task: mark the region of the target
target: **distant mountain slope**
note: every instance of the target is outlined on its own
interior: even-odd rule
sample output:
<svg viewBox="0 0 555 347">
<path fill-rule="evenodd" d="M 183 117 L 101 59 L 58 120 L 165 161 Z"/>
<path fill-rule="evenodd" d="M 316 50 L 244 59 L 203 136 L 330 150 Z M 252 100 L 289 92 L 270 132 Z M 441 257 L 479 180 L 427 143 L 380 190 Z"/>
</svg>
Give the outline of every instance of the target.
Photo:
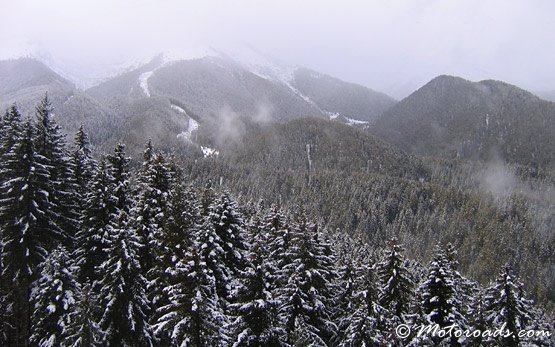
<svg viewBox="0 0 555 347">
<path fill-rule="evenodd" d="M 61 102 L 69 97 L 75 89 L 74 85 L 54 72 L 46 66 L 37 60 L 26 58 L 22 58 L 14 60 L 8 60 L 0 61 L 0 103 L 4 108 L 11 103 L 17 102 L 20 107 L 25 110 L 32 110 L 40 98 L 48 91 L 51 98 L 57 102 Z"/>
<path fill-rule="evenodd" d="M 387 95 L 372 90 L 357 84 L 345 82 L 330 76 L 306 69 L 300 68 L 295 71 L 293 81 L 290 83 L 311 101 L 327 112 L 340 115 L 346 117 L 364 121 L 371 121 L 382 115 L 385 111 L 394 105 L 396 101 Z"/>
<path fill-rule="evenodd" d="M 103 102 L 107 102 L 109 103 L 116 99 L 126 98 L 137 99 L 143 98 L 146 96 L 141 87 L 141 75 L 147 74 L 162 65 L 163 61 L 162 56 L 157 56 L 146 64 L 140 67 L 111 78 L 97 85 L 86 90 L 87 94 Z"/>
<path fill-rule="evenodd" d="M 355 128 L 340 123 L 313 118 L 301 118 L 286 123 L 252 127 L 245 132 L 240 145 L 236 147 L 227 146 L 221 150 L 222 156 L 232 162 L 268 169 L 287 170 L 298 170 L 313 173 L 318 171 L 337 170 L 344 172 L 367 172 L 393 175 L 401 177 L 410 177 L 414 179 L 425 178 L 426 174 L 422 164 L 419 160 L 383 142 L 375 137 Z"/>
<path fill-rule="evenodd" d="M 128 149 L 131 154 L 139 154 L 146 138 L 152 138 L 163 150 L 176 149 L 189 145 L 178 139 L 177 135 L 187 128 L 189 119 L 171 106 L 171 102 L 164 98 L 125 97 L 117 93 L 127 81 L 119 79 L 109 82 L 106 94 L 89 93 L 78 89 L 71 83 L 37 60 L 24 58 L 16 60 L 0 61 L 0 101 L 1 113 L 15 101 L 24 116 L 34 117 L 35 107 L 47 92 L 52 103 L 56 120 L 70 136 L 67 140 L 72 141 L 71 136 L 82 123 L 90 135 L 91 141 L 99 150 L 109 150 L 116 142 L 124 140 L 128 145 Z"/>
<path fill-rule="evenodd" d="M 385 95 L 355 84 L 349 83 L 308 70 L 273 62 L 265 57 L 249 56 L 247 61 L 242 61 L 243 58 L 217 52 L 203 57 L 178 59 L 174 57 L 169 59 L 161 55 L 142 67 L 118 76 L 87 90 L 90 95 L 109 104 L 116 99 L 137 99 L 158 96 L 176 100 L 203 118 L 226 111 L 231 111 L 239 115 L 255 119 L 262 117 L 272 121 L 284 121 L 305 116 L 328 117 L 335 114 L 361 121 L 374 119 L 394 104 L 394 100 Z"/>
<path fill-rule="evenodd" d="M 207 58 L 174 62 L 155 71 L 148 81 L 152 93 L 169 97 L 179 100 L 195 112 L 201 114 L 220 113 L 224 108 L 228 108 L 242 116 L 257 118 L 263 107 L 266 111 L 271 120 L 281 121 L 306 116 L 323 116 L 320 110 L 293 93 L 285 85 L 263 78 L 224 59 L 208 57 Z"/>
<path fill-rule="evenodd" d="M 0 106 L 4 109 L 16 101 L 25 115 L 33 115 L 36 105 L 47 91 L 60 124 L 71 135 L 80 124 L 84 124 L 90 133 L 92 142 L 102 150 L 108 149 L 124 137 L 131 152 L 140 150 L 145 138 L 151 138 L 166 149 L 179 148 L 185 144 L 177 136 L 188 129 L 190 122 L 199 125 L 216 122 L 233 122 L 235 118 L 246 118 L 259 122 L 282 122 L 303 117 L 333 118 L 337 121 L 353 125 L 358 125 L 374 118 L 393 103 L 392 99 L 361 86 L 343 82 L 337 79 L 275 61 L 252 50 L 230 55 L 213 50 L 203 52 L 160 55 L 140 67 L 122 73 L 86 90 L 81 90 L 39 60 L 24 58 L 0 62 Z"/>
<path fill-rule="evenodd" d="M 500 158 L 506 161 L 520 164 L 552 168 L 555 162 L 555 104 L 541 99 L 526 91 L 502 82 L 489 80 L 474 83 L 457 77 L 447 76 L 439 76 L 385 112 L 371 127 L 371 132 L 385 140 L 415 154 L 470 159 L 485 159 Z"/>
</svg>

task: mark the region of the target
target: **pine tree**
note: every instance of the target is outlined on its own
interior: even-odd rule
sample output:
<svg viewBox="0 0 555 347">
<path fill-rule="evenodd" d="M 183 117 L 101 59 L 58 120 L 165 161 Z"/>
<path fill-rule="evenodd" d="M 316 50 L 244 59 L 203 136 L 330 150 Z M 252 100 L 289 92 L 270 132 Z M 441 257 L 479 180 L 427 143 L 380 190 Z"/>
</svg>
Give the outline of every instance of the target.
<svg viewBox="0 0 555 347">
<path fill-rule="evenodd" d="M 459 298 L 455 281 L 456 279 L 451 267 L 451 263 L 444 250 L 437 246 L 436 249 L 436 254 L 429 266 L 427 278 L 418 289 L 417 297 L 421 299 L 419 310 L 421 314 L 419 323 L 424 326 L 436 325 L 443 328 L 455 325 L 460 329 L 467 329 L 466 319 L 459 310 L 461 303 Z M 431 338 L 435 343 L 439 343 L 443 339 L 448 340 L 451 345 L 459 345 L 464 341 L 463 337 L 459 338 L 452 336 L 441 337 L 437 336 Z"/>
<path fill-rule="evenodd" d="M 212 183 L 208 182 L 205 186 L 203 191 L 201 195 L 201 215 L 204 216 L 208 216 L 210 212 L 210 206 L 214 203 L 215 199 L 215 194 L 213 189 L 212 188 Z"/>
<path fill-rule="evenodd" d="M 353 277 L 351 302 L 347 310 L 344 311 L 340 321 L 340 325 L 344 330 L 338 341 L 339 346 L 353 347 L 356 346 L 374 346 L 387 345 L 390 341 L 385 330 L 387 326 L 386 324 L 387 314 L 386 310 L 379 305 L 377 283 L 375 273 L 375 269 L 365 264 L 360 264 L 355 268 L 353 268 L 354 275 Z"/>
<path fill-rule="evenodd" d="M 210 212 L 208 217 L 217 236 L 218 247 L 222 248 L 223 254 L 223 266 L 224 268 L 221 272 L 222 277 L 220 277 L 220 271 L 215 271 L 218 295 L 223 299 L 228 299 L 231 289 L 234 285 L 234 281 L 240 276 L 240 272 L 246 267 L 246 252 L 248 248 L 245 226 L 242 216 L 238 211 L 236 204 L 231 198 L 228 193 L 223 193 L 209 208 Z M 228 278 L 224 280 L 223 273 Z"/>
<path fill-rule="evenodd" d="M 445 247 L 444 251 L 447 269 L 448 268 L 452 275 L 455 295 L 453 296 L 457 298 L 455 309 L 464 317 L 471 317 L 471 309 L 473 298 L 479 295 L 479 285 L 475 282 L 463 276 L 459 271 L 458 253 L 455 248 L 450 242 Z M 466 328 L 467 320 L 459 320 L 458 324 L 464 329 Z"/>
<path fill-rule="evenodd" d="M 173 345 L 184 346 L 221 346 L 227 339 L 227 335 L 223 327 L 227 326 L 227 319 L 217 299 L 215 288 L 215 279 L 203 256 L 196 252 L 196 246 L 174 268 L 175 276 L 182 279 L 164 289 L 169 297 L 169 304 L 158 308 L 159 319 L 155 325 L 155 332 L 159 335 L 169 334 Z"/>
<path fill-rule="evenodd" d="M 67 252 L 63 247 L 59 247 L 50 253 L 48 257 L 42 265 L 40 274 L 33 295 L 33 300 L 35 304 L 32 320 L 32 325 L 31 344 L 39 346 L 58 346 L 64 339 L 63 333 L 69 324 L 69 314 L 79 298 L 79 285 L 76 278 L 76 268 L 72 266 Z"/>
<path fill-rule="evenodd" d="M 144 159 L 143 166 L 138 175 L 138 186 L 135 193 L 136 200 L 131 212 L 131 216 L 138 234 L 144 247 L 140 250 L 140 256 L 141 266 L 146 273 L 152 268 L 155 256 L 156 239 L 161 232 L 162 225 L 166 204 L 167 206 L 169 190 L 172 183 L 172 178 L 170 175 L 170 171 L 162 154 L 154 154 L 151 142 L 149 140 L 143 155 Z"/>
<path fill-rule="evenodd" d="M 108 232 L 110 222 L 116 218 L 117 214 L 117 198 L 114 194 L 112 179 L 105 161 L 101 160 L 99 167 L 94 174 L 84 202 L 84 208 L 80 222 L 81 228 L 77 235 L 78 245 L 76 252 L 77 264 L 80 270 L 79 277 L 81 283 L 87 283 L 92 284 L 94 280 L 100 279 L 97 273 L 97 268 L 106 260 L 109 237 Z"/>
<path fill-rule="evenodd" d="M 114 196 L 117 198 L 116 206 L 118 210 L 128 213 L 132 205 L 132 200 L 130 194 L 129 169 L 130 158 L 126 156 L 124 144 L 119 143 L 116 146 L 113 154 L 107 156 L 108 167 Z"/>
<path fill-rule="evenodd" d="M 0 157 L 2 157 L 9 153 L 12 148 L 16 143 L 21 136 L 22 128 L 22 124 L 21 115 L 18 109 L 17 105 L 13 104 L 5 113 L 0 124 Z M 2 163 L 0 163 L 0 171 L 2 167 Z"/>
<path fill-rule="evenodd" d="M 276 270 L 266 260 L 264 244 L 258 241 L 253 244 L 248 257 L 249 265 L 242 277 L 238 291 L 233 295 L 234 303 L 230 305 L 230 312 L 234 316 L 234 320 L 230 327 L 234 342 L 232 346 L 285 346 L 286 335 L 278 316 L 279 303 L 274 297 L 272 292 L 273 274 Z"/>
<path fill-rule="evenodd" d="M 26 345 L 29 337 L 29 324 L 31 312 L 30 301 L 30 294 L 32 282 L 36 279 L 38 265 L 45 259 L 48 247 L 60 238 L 61 233 L 55 222 L 53 211 L 55 207 L 51 202 L 49 193 L 50 181 L 45 158 L 36 152 L 33 141 L 34 133 L 31 123 L 27 121 L 23 126 L 23 132 L 11 149 L 4 157 L 4 165 L 2 174 L 10 179 L 3 182 L 0 188 L 0 217 L 2 233 L 2 283 L 6 284 L 6 300 L 11 308 L 11 321 L 14 327 L 10 335 L 11 343 L 16 344 Z"/>
<path fill-rule="evenodd" d="M 67 317 L 67 324 L 63 332 L 64 339 L 60 342 L 62 347 L 91 347 L 104 345 L 104 333 L 97 322 L 98 312 L 97 301 L 94 292 L 90 289 L 90 285 L 83 285 L 78 300 L 75 305 L 72 305 Z"/>
<path fill-rule="evenodd" d="M 229 285 L 232 277 L 227 266 L 225 264 L 225 253 L 222 246 L 223 242 L 220 237 L 215 231 L 213 223 L 209 220 L 205 220 L 200 226 L 195 237 L 195 241 L 199 254 L 210 270 L 215 281 L 216 293 L 219 299 L 226 300 L 228 291 L 230 291 Z"/>
<path fill-rule="evenodd" d="M 394 238 L 390 243 L 390 247 L 386 250 L 384 258 L 378 265 L 377 273 L 381 289 L 379 297 L 379 303 L 397 317 L 402 320 L 403 315 L 409 312 L 414 284 L 410 273 L 405 263 L 405 259 L 402 253 L 403 249 Z"/>
<path fill-rule="evenodd" d="M 345 331 L 350 322 L 350 318 L 353 312 L 354 299 L 355 293 L 355 285 L 357 273 L 356 273 L 355 268 L 360 265 L 355 263 L 354 261 L 344 260 L 339 256 L 336 265 L 338 276 L 336 283 L 336 290 L 333 309 L 333 317 L 338 325 L 338 330 L 337 335 L 334 340 L 339 341 L 343 339 Z"/>
<path fill-rule="evenodd" d="M 304 345 L 311 344 L 319 346 L 324 346 L 331 341 L 337 329 L 331 317 L 331 306 L 334 292 L 332 286 L 336 274 L 333 268 L 333 258 L 326 254 L 327 246 L 320 239 L 315 225 L 309 225 L 303 212 L 298 217 L 293 230 L 293 243 L 289 251 L 292 262 L 286 265 L 279 271 L 279 275 L 288 280 L 285 285 L 276 289 L 277 298 L 282 302 L 278 313 L 285 324 L 285 328 L 288 335 L 289 343 L 295 345 Z"/>
<path fill-rule="evenodd" d="M 484 332 L 488 328 L 488 324 L 486 321 L 485 312 L 484 305 L 485 307 L 484 293 L 483 289 L 481 288 L 476 291 L 476 295 L 469 304 L 470 307 L 468 315 L 469 319 L 469 325 L 472 330 Z M 483 337 L 481 335 L 477 336 L 473 336 L 469 338 L 469 342 L 471 345 L 482 346 L 484 341 Z M 487 336 L 485 340 L 488 340 Z"/>
<path fill-rule="evenodd" d="M 22 125 L 21 116 L 16 104 L 13 104 L 0 119 L 0 182 L 5 182 L 10 179 L 11 171 L 10 166 L 14 164 L 9 159 L 8 154 L 11 153 L 12 148 L 17 142 L 21 140 L 22 134 Z M 9 291 L 9 282 L 0 281 L 0 345 L 7 344 L 8 332 L 13 329 L 13 325 L 10 321 L 11 310 L 11 306 L 6 296 Z M 2 235 L 3 223 L 0 221 L 0 276 L 3 272 L 2 259 L 3 250 L 2 239 Z M 3 198 L 1 194 L 0 198 Z"/>
<path fill-rule="evenodd" d="M 287 221 L 285 216 L 282 211 L 279 210 L 277 206 L 273 205 L 268 210 L 262 218 L 259 229 L 253 239 L 263 242 L 270 243 L 275 236 L 277 236 L 279 230 L 281 230 L 286 227 Z"/>
<path fill-rule="evenodd" d="M 248 202 L 247 205 L 241 208 L 241 212 L 245 217 L 245 226 L 247 238 L 247 243 L 252 244 L 257 239 L 261 236 L 260 233 L 262 233 L 263 221 L 263 215 L 264 211 L 262 205 L 262 201 L 260 201 L 259 204 L 255 205 L 251 202 Z"/>
<path fill-rule="evenodd" d="M 198 204 L 198 199 L 191 188 L 184 188 L 182 182 L 176 182 L 170 192 L 169 202 L 167 207 L 160 234 L 156 236 L 155 257 L 154 265 L 147 275 L 149 280 L 147 294 L 153 308 L 169 305 L 169 298 L 165 289 L 171 285 L 175 285 L 182 280 L 181 275 L 173 271 L 185 257 L 187 253 L 193 246 L 194 239 L 201 219 Z M 157 336 L 163 345 L 169 339 L 169 332 L 162 329 Z M 159 318 L 159 312 L 153 312 L 152 320 L 155 324 Z"/>
<path fill-rule="evenodd" d="M 264 224 L 265 224 L 263 233 L 267 233 L 265 237 L 264 235 L 262 239 L 268 244 L 267 261 L 273 265 L 277 269 L 282 269 L 293 262 L 294 255 L 292 251 L 294 244 L 294 234 L 289 226 L 284 214 L 276 208 L 274 208 L 264 217 L 265 221 Z M 276 273 L 273 285 L 273 288 L 283 287 L 287 284 L 289 277 L 287 272 L 280 271 Z"/>
<path fill-rule="evenodd" d="M 146 281 L 141 272 L 138 254 L 141 245 L 135 231 L 130 227 L 127 215 L 124 211 L 120 211 L 117 219 L 108 227 L 110 245 L 107 251 L 107 260 L 101 265 L 100 270 L 103 276 L 98 285 L 102 294 L 101 306 L 103 310 L 99 326 L 106 332 L 106 340 L 109 345 L 120 346 L 152 346 L 155 342 L 148 319 L 147 313 L 150 309 L 148 301 L 145 293 Z"/>
<path fill-rule="evenodd" d="M 36 108 L 36 116 L 34 140 L 37 153 L 45 158 L 45 162 L 49 177 L 49 183 L 46 190 L 49 194 L 49 198 L 52 204 L 55 220 L 62 232 L 59 239 L 49 247 L 51 248 L 56 247 L 58 243 L 63 243 L 68 249 L 72 250 L 78 226 L 79 215 L 77 209 L 76 187 L 66 149 L 66 145 L 65 136 L 59 126 L 54 119 L 52 105 L 46 93 L 44 97 Z"/>
<path fill-rule="evenodd" d="M 79 200 L 83 200 L 88 190 L 88 186 L 93 179 L 96 163 L 92 157 L 88 136 L 82 124 L 75 135 L 73 148 L 70 154 L 70 160 L 74 182 L 75 182 Z"/>
<path fill-rule="evenodd" d="M 507 264 L 501 272 L 495 282 L 486 291 L 485 300 L 484 315 L 489 329 L 493 330 L 498 329 L 503 329 L 503 335 L 495 337 L 495 342 L 504 346 L 535 345 L 548 345 L 550 339 L 539 337 L 535 338 L 519 337 L 518 333 L 522 330 L 526 329 L 541 330 L 548 330 L 551 328 L 545 323 L 545 319 L 533 306 L 533 302 L 527 299 L 522 284 L 514 274 L 512 268 Z M 486 343 L 494 343 L 490 340 L 486 340 Z"/>
</svg>

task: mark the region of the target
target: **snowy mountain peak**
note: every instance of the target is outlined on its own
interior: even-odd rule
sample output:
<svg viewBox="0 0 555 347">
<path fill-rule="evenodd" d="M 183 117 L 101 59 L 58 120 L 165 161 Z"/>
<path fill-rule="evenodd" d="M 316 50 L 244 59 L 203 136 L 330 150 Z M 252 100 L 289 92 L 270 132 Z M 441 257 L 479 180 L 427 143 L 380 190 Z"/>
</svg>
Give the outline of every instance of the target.
<svg viewBox="0 0 555 347">
<path fill-rule="evenodd" d="M 194 47 L 189 47 L 185 48 L 177 49 L 166 50 L 161 53 L 162 59 L 162 63 L 165 64 L 177 61 L 198 59 L 210 56 L 216 56 L 217 54 L 213 48 L 204 46 L 198 46 Z"/>
<path fill-rule="evenodd" d="M 227 58 L 240 65 L 247 70 L 265 79 L 282 82 L 286 84 L 290 83 L 294 77 L 294 73 L 297 67 L 284 62 L 269 56 L 247 45 L 240 45 L 217 50 L 219 57 Z"/>
<path fill-rule="evenodd" d="M 257 75 L 265 79 L 282 82 L 286 84 L 290 83 L 294 76 L 294 73 L 297 67 L 283 62 L 277 59 L 271 57 L 247 45 L 231 45 L 224 47 L 199 46 L 168 50 L 161 53 L 162 59 L 161 65 L 164 65 L 178 61 L 199 59 L 209 57 L 214 57 L 228 60 Z"/>
</svg>

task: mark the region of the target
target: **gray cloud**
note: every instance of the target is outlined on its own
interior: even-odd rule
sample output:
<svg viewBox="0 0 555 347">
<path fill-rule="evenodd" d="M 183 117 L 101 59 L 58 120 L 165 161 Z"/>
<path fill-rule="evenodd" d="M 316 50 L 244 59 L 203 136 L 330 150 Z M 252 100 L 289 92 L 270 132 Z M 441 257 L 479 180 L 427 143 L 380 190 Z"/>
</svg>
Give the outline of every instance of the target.
<svg viewBox="0 0 555 347">
<path fill-rule="evenodd" d="M 198 46 L 219 46 L 235 43 L 248 44 L 284 61 L 305 66 L 400 97 L 439 74 L 452 74 L 475 80 L 492 78 L 504 80 L 532 90 L 555 90 L 555 20 L 555 2 L 548 0 L 466 0 L 450 1 L 428 0 L 347 1 L 305 0 L 257 1 L 253 0 L 235 1 L 214 0 L 196 1 L 160 0 L 94 0 L 89 1 L 59 0 L 50 1 L 32 0 L 1 0 L 0 5 L 0 42 L 5 55 L 23 42 L 39 45 L 52 54 L 53 58 L 77 69 L 103 69 L 135 59 L 140 61 L 160 51 Z"/>
</svg>

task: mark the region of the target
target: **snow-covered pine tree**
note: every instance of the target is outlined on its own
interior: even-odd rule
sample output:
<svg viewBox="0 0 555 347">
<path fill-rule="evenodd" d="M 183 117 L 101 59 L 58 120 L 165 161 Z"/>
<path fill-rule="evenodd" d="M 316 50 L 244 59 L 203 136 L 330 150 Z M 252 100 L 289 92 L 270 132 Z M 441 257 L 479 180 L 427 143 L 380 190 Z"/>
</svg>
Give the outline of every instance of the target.
<svg viewBox="0 0 555 347">
<path fill-rule="evenodd" d="M 217 281 L 216 284 L 218 295 L 223 299 L 227 299 L 234 285 L 234 281 L 240 276 L 240 272 L 246 267 L 246 252 L 248 248 L 247 238 L 243 218 L 239 212 L 236 204 L 231 198 L 229 193 L 225 192 L 219 196 L 209 208 L 210 212 L 208 217 L 219 240 L 219 246 L 223 251 L 223 265 L 229 277 L 227 282 L 222 281 L 215 272 Z"/>
<path fill-rule="evenodd" d="M 180 260 L 172 270 L 175 276 L 180 278 L 180 280 L 164 289 L 170 299 L 168 304 L 157 309 L 159 317 L 154 327 L 156 335 L 169 335 L 173 346 L 218 346 L 225 345 L 228 338 L 225 329 L 228 323 L 227 317 L 225 316 L 217 298 L 215 287 L 215 279 L 203 256 L 196 251 L 197 247 L 193 247 L 184 258 Z"/>
<path fill-rule="evenodd" d="M 446 258 L 446 264 L 453 276 L 453 281 L 455 292 L 455 297 L 458 298 L 456 303 L 457 305 L 456 310 L 464 317 L 471 317 L 471 308 L 473 299 L 479 295 L 480 287 L 477 283 L 463 276 L 459 271 L 458 253 L 454 246 L 449 242 L 445 247 L 444 251 Z M 463 329 L 467 327 L 461 325 L 466 321 L 459 321 L 458 324 L 460 324 Z"/>
<path fill-rule="evenodd" d="M 201 205 L 201 215 L 206 216 L 208 216 L 210 212 L 210 206 L 212 205 L 215 200 L 215 193 L 212 187 L 212 183 L 208 182 L 205 186 L 201 195 L 201 201 L 200 199 Z"/>
<path fill-rule="evenodd" d="M 223 242 L 220 237 L 216 232 L 213 224 L 208 218 L 204 218 L 204 222 L 199 227 L 195 237 L 196 246 L 201 257 L 214 276 L 216 291 L 219 299 L 226 300 L 225 296 L 230 289 L 229 286 L 232 276 L 229 269 L 225 263 L 225 253 L 222 246 Z"/>
<path fill-rule="evenodd" d="M 397 239 L 392 239 L 388 248 L 385 252 L 383 260 L 378 264 L 377 269 L 378 280 L 380 284 L 381 288 L 379 296 L 379 304 L 388 310 L 401 321 L 403 321 L 403 315 L 409 312 L 414 285 L 411 274 L 407 268 L 403 254 L 403 249 L 401 245 L 397 243 Z"/>
<path fill-rule="evenodd" d="M 386 321 L 387 317 L 387 313 L 385 309 L 378 304 L 378 293 L 377 282 L 374 268 L 366 264 L 359 264 L 353 269 L 354 275 L 353 292 L 351 298 L 351 304 L 348 310 L 344 311 L 340 324 L 344 329 L 338 340 L 338 345 L 347 347 L 362 346 L 379 346 L 386 345 L 392 341 L 385 330 L 387 326 Z"/>
<path fill-rule="evenodd" d="M 62 247 L 58 247 L 49 254 L 45 261 L 41 266 L 40 274 L 33 292 L 34 310 L 32 318 L 31 336 L 30 340 L 32 345 L 44 347 L 50 347 L 59 346 L 65 338 L 63 334 L 69 323 L 69 315 L 79 298 L 80 288 L 76 276 L 76 267 L 72 265 L 66 249 Z"/>
<path fill-rule="evenodd" d="M 493 330 L 498 329 L 504 329 L 503 334 L 497 337 L 493 340 L 484 340 L 485 343 L 497 344 L 510 347 L 524 345 L 549 345 L 550 341 L 546 336 L 540 336 L 532 338 L 518 336 L 519 331 L 526 329 L 531 330 L 548 330 L 554 328 L 545 323 L 548 321 L 535 308 L 532 301 L 526 298 L 526 294 L 523 288 L 523 285 L 514 273 L 510 265 L 505 265 L 495 282 L 490 287 L 486 289 L 484 312 L 485 319 L 489 329 Z"/>
<path fill-rule="evenodd" d="M 264 266 L 272 275 L 267 277 L 270 290 L 273 292 L 278 285 L 279 279 L 277 272 L 280 263 L 278 260 L 288 249 L 280 247 L 286 242 L 279 237 L 283 235 L 283 229 L 286 225 L 286 216 L 274 205 L 269 208 L 259 221 L 250 234 L 250 242 L 253 246 L 255 244 L 264 245 L 266 251 L 259 255 L 263 257 Z M 282 282 L 286 282 L 285 278 Z"/>
<path fill-rule="evenodd" d="M 81 288 L 78 300 L 75 305 L 72 305 L 67 317 L 67 324 L 63 332 L 64 339 L 59 343 L 63 347 L 89 347 L 104 346 L 104 334 L 97 321 L 99 310 L 96 296 L 89 285 L 85 283 Z"/>
<path fill-rule="evenodd" d="M 156 235 L 155 258 L 154 265 L 147 274 L 148 282 L 147 295 L 153 309 L 169 304 L 168 293 L 164 290 L 171 285 L 176 285 L 183 279 L 180 274 L 174 271 L 178 263 L 184 259 L 187 253 L 193 246 L 194 238 L 197 232 L 198 224 L 201 220 L 199 209 L 199 202 L 192 188 L 183 186 L 181 182 L 177 180 L 170 191 L 170 195 L 160 234 Z M 170 343 L 169 332 L 161 328 L 157 336 L 161 344 Z M 151 317 L 153 324 L 159 320 L 159 312 L 155 311 Z"/>
<path fill-rule="evenodd" d="M 229 327 L 234 347 L 247 346 L 284 346 L 286 342 L 286 335 L 278 316 L 279 302 L 275 299 L 271 290 L 276 270 L 271 263 L 266 261 L 265 243 L 261 240 L 255 242 L 251 247 L 248 258 L 249 264 L 240 281 L 240 285 L 237 291 L 233 296 L 233 302 L 228 309 L 233 317 L 233 321 Z"/>
<path fill-rule="evenodd" d="M 466 317 L 459 310 L 461 303 L 459 298 L 455 281 L 455 276 L 452 270 L 450 261 L 447 256 L 444 250 L 438 245 L 436 248 L 436 253 L 428 268 L 428 274 L 426 279 L 419 287 L 415 296 L 421 300 L 418 306 L 419 313 L 418 324 L 426 326 L 437 324 L 441 329 L 455 324 L 460 329 L 467 329 Z M 465 341 L 464 337 L 447 336 L 443 337 L 437 336 L 433 337 L 425 336 L 430 338 L 432 343 L 439 344 L 443 339 L 453 345 L 459 345 Z"/>
<path fill-rule="evenodd" d="M 99 268 L 102 277 L 98 284 L 101 295 L 101 306 L 103 310 L 100 321 L 100 326 L 106 333 L 106 341 L 109 346 L 152 346 L 155 341 L 147 315 L 150 309 L 145 292 L 146 286 L 146 281 L 141 272 L 138 254 L 141 245 L 135 231 L 130 226 L 126 211 L 120 211 L 115 221 L 110 224 L 108 228 L 110 244 L 107 250 L 107 259 Z"/>
<path fill-rule="evenodd" d="M 488 323 L 486 322 L 485 311 L 484 289 L 478 288 L 475 293 L 475 296 L 471 299 L 469 311 L 468 316 L 468 323 L 471 329 L 475 331 L 477 330 L 482 332 L 488 329 Z M 481 335 L 477 336 L 473 336 L 468 339 L 470 345 L 477 346 L 482 346 L 484 341 L 483 337 Z M 487 336 L 485 340 L 488 340 Z"/>
<path fill-rule="evenodd" d="M 87 283 L 91 284 L 100 278 L 97 273 L 97 269 L 106 259 L 107 255 L 106 251 L 109 242 L 108 229 L 109 223 L 116 218 L 117 212 L 117 198 L 114 194 L 112 179 L 110 175 L 109 170 L 104 159 L 102 159 L 89 184 L 88 192 L 84 200 L 84 207 L 80 223 L 81 227 L 77 235 L 78 245 L 75 253 L 79 270 L 79 279 L 82 284 Z"/>
<path fill-rule="evenodd" d="M 137 186 L 134 193 L 135 199 L 135 203 L 131 211 L 131 218 L 135 228 L 143 246 L 140 252 L 140 260 L 142 268 L 145 274 L 151 269 L 155 260 L 155 255 L 156 239 L 161 232 L 162 223 L 166 206 L 168 201 L 169 190 L 172 183 L 172 178 L 168 167 L 162 154 L 154 153 L 150 139 L 145 148 L 142 167 L 137 176 Z"/>
<path fill-rule="evenodd" d="M 75 135 L 73 147 L 70 154 L 70 162 L 73 176 L 73 180 L 75 183 L 78 196 L 78 202 L 83 201 L 88 189 L 89 184 L 92 180 L 96 166 L 96 162 L 92 157 L 88 136 L 82 124 Z M 81 203 L 79 206 L 82 207 Z"/>
<path fill-rule="evenodd" d="M 247 241 L 249 244 L 253 244 L 255 239 L 258 239 L 262 230 L 262 226 L 263 212 L 259 210 L 250 200 L 245 206 L 241 206 L 241 212 L 244 217 L 245 215 L 245 228 L 247 237 Z"/>
<path fill-rule="evenodd" d="M 0 182 L 4 182 L 10 179 L 10 164 L 7 155 L 15 144 L 21 139 L 22 133 L 22 124 L 21 115 L 16 105 L 14 103 L 0 118 Z M 10 305 L 6 296 L 9 289 L 10 282 L 6 282 L 0 281 L 0 345 L 7 345 L 8 332 L 14 327 L 10 321 Z M 3 251 L 2 238 L 2 222 L 0 222 L 0 276 L 2 273 L 2 256 Z M 0 199 L 3 197 L 0 194 Z"/>
<path fill-rule="evenodd" d="M 272 205 L 266 212 L 262 218 L 257 235 L 253 238 L 262 242 L 270 243 L 271 241 L 278 232 L 278 230 L 282 230 L 286 226 L 287 222 L 286 218 L 284 214 L 276 205 Z"/>
<path fill-rule="evenodd" d="M 38 154 L 44 157 L 49 176 L 49 185 L 46 187 L 55 217 L 55 221 L 60 228 L 62 232 L 61 238 L 55 243 L 49 246 L 51 248 L 57 247 L 57 243 L 63 243 L 68 249 L 73 250 L 75 238 L 77 232 L 79 215 L 77 208 L 76 186 L 73 176 L 66 148 L 66 144 L 65 135 L 54 119 L 53 108 L 47 93 L 36 108 L 36 115 L 34 141 L 35 147 Z"/>
<path fill-rule="evenodd" d="M 11 307 L 11 321 L 14 328 L 10 333 L 9 342 L 15 345 L 27 345 L 29 336 L 29 324 L 31 312 L 30 299 L 31 284 L 36 278 L 38 265 L 45 259 L 48 247 L 60 239 L 61 232 L 57 225 L 53 213 L 55 209 L 49 196 L 51 186 L 45 158 L 36 152 L 33 141 L 34 135 L 34 130 L 30 121 L 26 121 L 22 128 L 22 132 L 14 145 L 2 158 L 4 162 L 2 174 L 10 179 L 3 181 L 0 187 L 0 217 L 2 233 L 2 267 L 1 282 L 6 285 L 5 292 L 7 302 Z"/>
<path fill-rule="evenodd" d="M 344 334 L 351 321 L 354 308 L 355 290 L 356 292 L 355 284 L 359 273 L 355 270 L 362 265 L 350 259 L 341 259 L 344 257 L 338 256 L 338 261 L 335 266 L 338 273 L 338 277 L 336 280 L 336 289 L 333 308 L 332 306 L 333 318 L 337 323 L 338 329 L 337 334 L 334 340 L 335 343 L 344 339 Z"/>
<path fill-rule="evenodd" d="M 106 157 L 108 164 L 110 178 L 114 196 L 117 198 L 116 206 L 119 211 L 129 212 L 132 205 L 132 200 L 130 192 L 129 171 L 130 158 L 126 156 L 124 144 L 118 143 L 114 149 L 114 153 Z"/>
<path fill-rule="evenodd" d="M 22 122 L 21 115 L 17 107 L 14 103 L 6 112 L 3 116 L 0 125 L 0 157 L 1 157 L 8 153 L 14 145 L 18 140 L 21 135 L 22 127 Z M 0 169 L 1 171 L 3 161 L 0 165 Z"/>
<path fill-rule="evenodd" d="M 326 346 L 336 333 L 337 327 L 332 320 L 331 307 L 333 300 L 333 282 L 337 275 L 333 267 L 333 258 L 327 255 L 327 245 L 320 240 L 316 225 L 309 223 L 303 211 L 297 217 L 292 230 L 292 244 L 289 248 L 288 255 L 292 261 L 279 270 L 278 275 L 283 278 L 287 278 L 285 285 L 276 289 L 276 297 L 281 303 L 279 314 L 285 325 L 285 329 L 288 335 L 288 343 L 295 345 L 305 345 Z"/>
<path fill-rule="evenodd" d="M 267 262 L 271 263 L 276 269 L 282 269 L 293 262 L 294 255 L 292 251 L 294 244 L 294 235 L 283 212 L 276 208 L 269 211 L 264 218 L 265 222 L 265 226 L 268 249 L 267 256 Z M 273 285 L 273 288 L 283 287 L 288 283 L 289 277 L 287 272 L 280 271 L 276 273 Z"/>
</svg>

